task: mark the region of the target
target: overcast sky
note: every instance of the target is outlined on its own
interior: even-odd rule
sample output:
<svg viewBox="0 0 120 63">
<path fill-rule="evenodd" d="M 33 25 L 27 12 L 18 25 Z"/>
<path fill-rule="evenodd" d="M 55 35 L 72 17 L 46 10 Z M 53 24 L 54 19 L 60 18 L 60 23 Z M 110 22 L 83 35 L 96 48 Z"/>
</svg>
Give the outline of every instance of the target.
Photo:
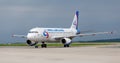
<svg viewBox="0 0 120 63">
<path fill-rule="evenodd" d="M 120 38 L 120 0 L 0 0 L 0 43 L 17 42 L 22 42 L 26 40 L 22 38 L 12 38 L 11 35 L 14 34 L 18 34 L 27 35 L 27 33 L 31 28 L 38 27 L 59 27 L 57 28 L 64 27 L 70 27 L 71 24 L 73 19 L 74 14 L 76 10 L 80 11 L 79 22 L 79 27 L 81 31 L 85 31 L 90 30 L 97 32 L 108 31 L 116 31 L 118 32 L 112 35 L 100 35 L 94 36 L 82 37 L 74 39 L 75 40 L 88 40 L 105 39 L 116 38 Z"/>
</svg>

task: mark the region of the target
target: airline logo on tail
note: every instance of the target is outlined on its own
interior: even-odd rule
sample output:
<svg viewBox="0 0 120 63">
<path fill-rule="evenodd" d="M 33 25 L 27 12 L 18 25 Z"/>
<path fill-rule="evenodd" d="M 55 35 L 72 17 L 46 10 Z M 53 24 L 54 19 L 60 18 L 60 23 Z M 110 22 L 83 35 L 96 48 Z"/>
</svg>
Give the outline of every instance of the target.
<svg viewBox="0 0 120 63">
<path fill-rule="evenodd" d="M 74 21 L 73 25 L 77 26 L 77 21 Z"/>
</svg>

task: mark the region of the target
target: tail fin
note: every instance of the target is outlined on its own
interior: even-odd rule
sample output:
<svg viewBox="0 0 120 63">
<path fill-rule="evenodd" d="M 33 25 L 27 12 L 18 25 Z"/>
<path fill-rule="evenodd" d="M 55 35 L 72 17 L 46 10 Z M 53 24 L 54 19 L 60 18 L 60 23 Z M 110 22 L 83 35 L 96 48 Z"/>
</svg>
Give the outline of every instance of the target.
<svg viewBox="0 0 120 63">
<path fill-rule="evenodd" d="M 78 21 L 79 11 L 76 11 L 73 21 L 71 27 L 71 29 L 75 29 L 78 30 Z"/>
</svg>

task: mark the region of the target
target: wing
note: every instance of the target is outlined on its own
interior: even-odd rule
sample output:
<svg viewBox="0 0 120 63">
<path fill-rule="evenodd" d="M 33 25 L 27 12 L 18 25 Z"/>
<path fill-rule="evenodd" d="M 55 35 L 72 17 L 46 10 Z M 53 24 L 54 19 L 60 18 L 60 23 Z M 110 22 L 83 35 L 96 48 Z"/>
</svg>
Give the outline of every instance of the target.
<svg viewBox="0 0 120 63">
<path fill-rule="evenodd" d="M 69 38 L 71 39 L 76 36 L 53 36 L 52 38 L 56 40 L 59 40 L 63 38 Z"/>
<path fill-rule="evenodd" d="M 61 36 L 57 36 L 51 37 L 57 40 L 61 39 L 62 38 L 71 38 L 78 37 L 89 36 L 93 36 L 101 34 L 113 34 L 113 32 L 98 32 L 94 33 L 90 33 L 80 34 L 67 36 L 65 37 Z"/>
<path fill-rule="evenodd" d="M 96 33 L 92 33 L 80 34 L 76 35 L 81 37 L 85 36 L 93 36 L 101 34 L 113 34 L 113 32 L 97 32 Z"/>
<path fill-rule="evenodd" d="M 12 35 L 12 37 L 16 37 L 27 38 L 27 36 L 25 35 Z"/>
</svg>

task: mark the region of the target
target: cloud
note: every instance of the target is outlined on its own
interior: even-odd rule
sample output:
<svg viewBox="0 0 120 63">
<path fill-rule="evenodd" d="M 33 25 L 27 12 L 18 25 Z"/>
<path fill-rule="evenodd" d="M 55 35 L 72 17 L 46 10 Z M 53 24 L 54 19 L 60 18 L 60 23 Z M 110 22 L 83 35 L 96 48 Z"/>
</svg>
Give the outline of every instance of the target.
<svg viewBox="0 0 120 63">
<path fill-rule="evenodd" d="M 19 34 L 27 34 L 28 30 L 34 27 L 68 27 L 70 26 L 73 19 L 74 14 L 76 10 L 79 10 L 80 12 L 79 28 L 84 31 L 84 30 L 88 30 L 105 31 L 110 31 L 115 29 L 116 30 L 120 31 L 119 29 L 120 25 L 119 26 L 120 21 L 120 17 L 119 19 L 120 13 L 119 14 L 120 9 L 119 6 L 120 6 L 119 2 L 120 2 L 119 0 L 98 0 L 75 0 L 71 1 L 65 0 L 49 0 L 51 1 L 45 0 L 0 0 L 0 33 L 1 31 L 0 35 L 5 36 L 1 38 L 0 37 L 1 42 L 5 41 L 5 42 L 9 41 L 13 41 L 15 40 L 10 38 L 10 34 L 14 33 Z M 119 32 L 118 34 L 113 37 L 118 37 L 120 36 Z M 102 36 L 103 38 L 106 36 Z M 96 38 L 94 37 L 94 39 L 98 39 Z M 6 39 L 7 36 L 7 41 Z M 87 37 L 86 39 L 88 39 Z M 91 39 L 93 39 L 92 37 Z"/>
</svg>

